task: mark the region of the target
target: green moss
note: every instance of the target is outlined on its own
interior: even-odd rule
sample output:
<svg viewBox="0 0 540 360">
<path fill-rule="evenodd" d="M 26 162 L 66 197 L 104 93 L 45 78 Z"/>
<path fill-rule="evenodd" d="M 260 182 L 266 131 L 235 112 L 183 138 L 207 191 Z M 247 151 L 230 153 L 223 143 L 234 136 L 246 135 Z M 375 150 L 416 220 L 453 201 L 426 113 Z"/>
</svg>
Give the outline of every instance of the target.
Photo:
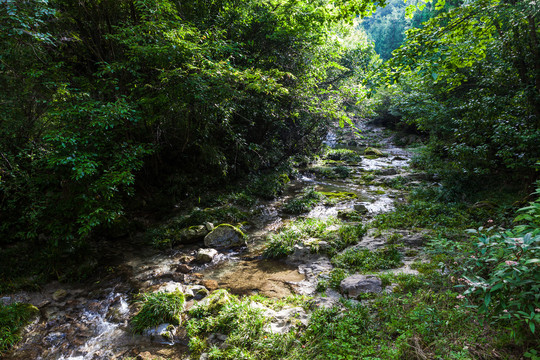
<svg viewBox="0 0 540 360">
<path fill-rule="evenodd" d="M 222 227 L 227 227 L 232 229 L 239 233 L 243 238 L 247 239 L 247 235 L 239 228 L 233 225 L 225 223 L 221 224 L 220 224 L 214 228 L 216 229 Z"/>
<path fill-rule="evenodd" d="M 358 195 L 354 193 L 350 192 L 321 192 L 321 194 L 331 200 L 344 201 L 356 199 L 358 198 Z"/>
<path fill-rule="evenodd" d="M 335 161 L 339 161 L 358 162 L 362 160 L 361 156 L 357 151 L 348 149 L 329 149 L 324 156 L 325 159 L 327 159 Z"/>
</svg>

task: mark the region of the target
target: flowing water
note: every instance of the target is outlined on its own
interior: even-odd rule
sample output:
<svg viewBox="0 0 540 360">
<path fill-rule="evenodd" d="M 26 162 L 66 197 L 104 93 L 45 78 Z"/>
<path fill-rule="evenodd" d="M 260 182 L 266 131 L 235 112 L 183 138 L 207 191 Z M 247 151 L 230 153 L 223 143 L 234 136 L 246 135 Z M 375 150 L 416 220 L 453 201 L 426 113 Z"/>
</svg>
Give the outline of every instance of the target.
<svg viewBox="0 0 540 360">
<path fill-rule="evenodd" d="M 175 271 L 178 264 L 184 262 L 186 256 L 193 256 L 198 247 L 186 247 L 164 252 L 136 247 L 119 249 L 124 255 L 124 262 L 117 268 L 124 269 L 122 276 L 112 276 L 89 287 L 68 287 L 58 284 L 50 284 L 38 293 L 22 293 L 14 295 L 9 299 L 34 303 L 41 311 L 41 317 L 24 331 L 22 342 L 12 354 L 7 355 L 5 359 L 77 360 L 119 359 L 145 351 L 171 359 L 180 359 L 187 354 L 185 338 L 179 333 L 165 344 L 162 337 L 135 335 L 129 331 L 128 320 L 138 309 L 132 304 L 133 292 L 140 290 L 146 291 L 175 287 L 185 290 L 192 284 L 216 284 L 237 294 L 250 294 L 257 293 L 272 297 L 282 297 L 295 293 L 314 294 L 317 275 L 332 268 L 327 258 L 308 254 L 292 257 L 287 262 L 264 260 L 260 256 L 264 246 L 266 236 L 282 227 L 291 217 L 283 214 L 280 210 L 286 200 L 298 194 L 308 187 L 314 187 L 316 191 L 354 193 L 358 198 L 339 202 L 332 206 L 319 205 L 303 216 L 311 218 L 324 218 L 337 215 L 340 210 L 348 209 L 356 205 L 364 205 L 369 211 L 366 222 L 378 213 L 389 211 L 404 193 L 380 185 L 382 180 L 405 174 L 410 156 L 407 151 L 392 145 L 379 128 L 365 128 L 364 132 L 369 139 L 355 139 L 356 143 L 379 142 L 387 157 L 373 158 L 365 157 L 357 164 L 348 164 L 352 175 L 344 180 L 328 179 L 306 172 L 290 183 L 284 195 L 277 200 L 258 205 L 246 231 L 250 239 L 247 249 L 220 253 L 210 264 L 196 266 L 190 274 L 182 274 Z M 349 144 L 353 141 L 331 131 L 326 141 L 331 147 L 341 143 Z M 362 175 L 374 170 L 380 174 L 376 184 L 366 184 L 362 179 Z"/>
</svg>

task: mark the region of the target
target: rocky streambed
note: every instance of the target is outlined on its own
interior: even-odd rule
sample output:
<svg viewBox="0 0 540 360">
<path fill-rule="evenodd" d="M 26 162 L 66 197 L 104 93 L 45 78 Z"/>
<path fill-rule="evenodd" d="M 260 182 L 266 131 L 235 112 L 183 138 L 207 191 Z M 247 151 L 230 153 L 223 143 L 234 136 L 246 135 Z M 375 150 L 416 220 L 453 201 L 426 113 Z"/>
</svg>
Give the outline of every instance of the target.
<svg viewBox="0 0 540 360">
<path fill-rule="evenodd" d="M 38 292 L 23 292 L 6 296 L 0 300 L 6 303 L 18 301 L 34 304 L 40 311 L 39 316 L 24 330 L 22 342 L 4 359 L 41 359 L 82 360 L 131 358 L 144 359 L 190 359 L 186 329 L 181 326 L 162 325 L 134 335 L 129 321 L 140 309 L 140 304 L 133 301 L 138 292 L 180 292 L 186 295 L 186 310 L 208 300 L 217 289 L 226 289 L 236 295 L 261 295 L 271 298 L 283 298 L 295 294 L 307 295 L 314 306 L 330 306 L 338 304 L 341 296 L 357 299 L 360 294 L 384 291 L 378 274 L 353 274 L 342 281 L 340 291 L 329 289 L 320 293 L 320 280 L 327 280 L 333 266 L 324 248 L 329 245 L 322 239 L 308 237 L 296 243 L 287 257 L 279 259 L 268 259 L 262 255 L 270 236 L 300 219 L 342 219 L 334 227 L 368 224 L 376 215 L 390 210 L 405 198 L 404 185 L 417 182 L 422 176 L 411 172 L 408 166 L 411 153 L 392 144 L 391 136 L 378 127 L 365 127 L 360 139 L 331 132 L 327 141 L 336 148 L 347 144 L 358 155 L 355 159 L 342 160 L 338 151 L 304 169 L 288 184 L 284 194 L 273 200 L 260 203 L 251 208 L 249 220 L 238 227 L 206 223 L 185 229 L 184 236 L 194 241 L 160 251 L 143 246 L 144 237 L 134 238 L 126 248 L 121 243 L 115 251 L 123 253 L 123 261 L 111 267 L 109 275 L 91 285 L 82 287 L 51 283 Z M 385 272 L 415 273 L 409 265 L 418 259 L 417 248 L 422 245 L 425 234 L 408 231 L 394 232 L 371 228 L 348 248 L 364 249 L 374 252 L 387 246 L 391 239 L 399 239 L 401 260 L 399 266 Z M 281 333 L 289 331 L 292 317 L 301 323 L 308 323 L 309 312 L 300 307 L 289 306 L 277 311 L 254 302 L 271 320 L 267 331 Z M 305 193 L 307 188 L 324 195 L 326 199 L 304 213 L 292 215 L 286 210 L 291 202 Z M 222 334 L 212 334 L 209 343 L 224 343 L 227 337 Z"/>
</svg>

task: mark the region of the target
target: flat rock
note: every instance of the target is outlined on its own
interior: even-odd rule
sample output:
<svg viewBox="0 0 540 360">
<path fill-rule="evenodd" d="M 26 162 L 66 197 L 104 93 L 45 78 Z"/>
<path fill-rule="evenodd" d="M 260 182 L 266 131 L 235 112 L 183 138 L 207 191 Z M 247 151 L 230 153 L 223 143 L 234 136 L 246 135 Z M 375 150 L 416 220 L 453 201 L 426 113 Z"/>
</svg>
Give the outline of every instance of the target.
<svg viewBox="0 0 540 360">
<path fill-rule="evenodd" d="M 380 293 L 382 290 L 382 283 L 381 279 L 376 276 L 372 275 L 353 275 L 348 277 L 341 281 L 340 285 L 341 291 L 349 297 L 354 298 L 358 297 L 361 293 Z"/>
<path fill-rule="evenodd" d="M 303 326 L 307 326 L 309 321 L 309 316 L 303 308 L 299 307 L 293 308 L 287 308 L 275 313 L 271 322 L 265 328 L 265 330 L 271 333 L 278 334 L 283 334 L 289 332 L 291 329 L 300 325 Z"/>
</svg>

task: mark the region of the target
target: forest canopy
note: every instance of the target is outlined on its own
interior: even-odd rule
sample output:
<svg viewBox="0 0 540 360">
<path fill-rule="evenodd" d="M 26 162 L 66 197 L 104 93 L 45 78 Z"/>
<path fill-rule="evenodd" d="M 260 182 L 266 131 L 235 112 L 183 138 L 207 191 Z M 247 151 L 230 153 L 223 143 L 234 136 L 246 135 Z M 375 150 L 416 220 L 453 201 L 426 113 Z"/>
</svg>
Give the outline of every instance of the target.
<svg viewBox="0 0 540 360">
<path fill-rule="evenodd" d="M 130 195 L 137 191 L 151 194 L 156 187 L 170 204 L 192 194 L 194 188 L 214 185 L 283 163 L 288 156 L 312 152 L 318 149 L 331 121 L 347 122 L 364 87 L 358 85 L 371 63 L 377 60 L 373 47 L 353 25 L 354 15 L 368 15 L 375 7 L 374 3 L 361 1 L 256 1 L 90 0 L 86 1 L 56 0 L 0 1 L 0 84 L 2 91 L 0 119 L 0 209 L 3 218 L 0 227 L 1 242 L 8 244 L 24 240 L 53 254 L 59 251 L 73 251 L 97 230 L 115 223 L 123 216 Z"/>
</svg>

